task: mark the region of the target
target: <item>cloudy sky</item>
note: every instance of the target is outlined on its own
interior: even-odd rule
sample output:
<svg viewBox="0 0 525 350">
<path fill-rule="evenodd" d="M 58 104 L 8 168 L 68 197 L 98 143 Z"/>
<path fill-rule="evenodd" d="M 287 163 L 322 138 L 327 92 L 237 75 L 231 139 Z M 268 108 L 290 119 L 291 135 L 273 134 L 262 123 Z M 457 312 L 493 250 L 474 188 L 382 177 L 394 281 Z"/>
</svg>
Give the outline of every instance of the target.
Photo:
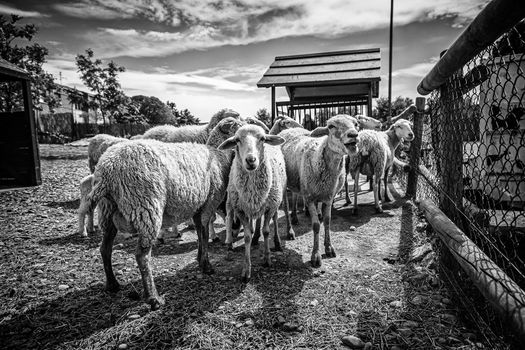
<svg viewBox="0 0 525 350">
<path fill-rule="evenodd" d="M 90 47 L 98 58 L 114 61 L 128 70 L 120 76 L 123 89 L 130 96 L 142 94 L 176 102 L 178 108 L 187 108 L 202 120 L 208 120 L 215 111 L 225 107 L 234 109 L 245 115 L 253 115 L 258 108 L 270 108 L 270 91 L 255 86 L 275 56 L 380 47 L 382 60 L 380 96 L 387 96 L 388 74 L 389 0 L 172 0 L 82 0 L 70 1 L 48 0 L 0 1 L 0 13 L 15 13 L 24 17 L 26 23 L 35 23 L 39 29 L 36 41 L 49 48 L 50 54 L 45 69 L 52 73 L 66 85 L 82 88 L 74 62 L 75 56 Z M 416 98 L 416 86 L 436 60 L 440 51 L 447 48 L 486 4 L 487 0 L 394 0 L 394 36 L 392 94 Z M 278 99 L 285 99 L 285 92 L 278 88 Z"/>
</svg>

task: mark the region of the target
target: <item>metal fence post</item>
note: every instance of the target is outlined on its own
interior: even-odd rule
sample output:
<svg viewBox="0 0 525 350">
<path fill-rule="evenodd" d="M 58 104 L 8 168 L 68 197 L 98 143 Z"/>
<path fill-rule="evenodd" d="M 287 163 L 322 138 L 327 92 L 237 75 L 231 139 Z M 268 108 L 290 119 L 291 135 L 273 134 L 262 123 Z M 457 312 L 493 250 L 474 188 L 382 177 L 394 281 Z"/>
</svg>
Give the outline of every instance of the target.
<svg viewBox="0 0 525 350">
<path fill-rule="evenodd" d="M 413 115 L 413 127 L 414 137 L 410 147 L 410 157 L 409 162 L 411 169 L 408 175 L 406 193 L 406 197 L 412 198 L 416 196 L 417 191 L 418 171 L 422 141 L 424 112 L 425 104 L 425 97 L 416 97 L 416 110 Z"/>
</svg>

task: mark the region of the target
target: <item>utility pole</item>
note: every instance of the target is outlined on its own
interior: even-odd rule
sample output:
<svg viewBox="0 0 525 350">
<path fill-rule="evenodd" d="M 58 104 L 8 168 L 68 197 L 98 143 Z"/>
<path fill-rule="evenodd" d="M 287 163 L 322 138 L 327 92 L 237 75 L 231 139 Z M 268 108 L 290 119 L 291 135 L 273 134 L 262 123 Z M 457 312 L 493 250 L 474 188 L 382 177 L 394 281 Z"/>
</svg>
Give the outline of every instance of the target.
<svg viewBox="0 0 525 350">
<path fill-rule="evenodd" d="M 391 0 L 390 18 L 390 22 L 389 45 L 389 65 L 388 92 L 388 119 L 389 123 L 392 117 L 392 60 L 393 52 L 392 54 L 393 48 L 393 14 L 394 0 Z"/>
</svg>

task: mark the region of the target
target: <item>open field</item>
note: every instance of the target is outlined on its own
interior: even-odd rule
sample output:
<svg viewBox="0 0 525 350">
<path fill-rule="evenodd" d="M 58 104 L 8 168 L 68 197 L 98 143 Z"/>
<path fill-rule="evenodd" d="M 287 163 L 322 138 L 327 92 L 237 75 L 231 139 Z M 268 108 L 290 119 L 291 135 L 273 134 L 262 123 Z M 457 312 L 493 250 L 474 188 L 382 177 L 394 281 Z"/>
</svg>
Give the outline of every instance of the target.
<svg viewBox="0 0 525 350">
<path fill-rule="evenodd" d="M 434 271 L 433 255 L 423 222 L 419 222 L 413 204 L 394 193 L 397 202 L 385 205 L 385 214 L 374 215 L 371 192 L 359 197 L 362 208 L 358 217 L 352 216 L 339 197 L 333 212 L 332 241 L 338 257 L 324 260 L 322 268 L 312 269 L 309 264 L 312 241 L 309 219 L 300 213 L 296 241 L 284 241 L 284 251 L 272 253 L 273 267 L 263 268 L 260 254 L 254 252 L 252 279 L 247 285 L 240 282 L 243 247 L 242 232 L 235 245 L 234 261 L 225 260 L 226 248 L 221 244 L 210 244 L 210 260 L 216 271 L 211 277 L 200 273 L 196 261 L 197 240 L 194 231 L 185 229 L 181 240 L 168 235 L 166 244 L 154 247 L 153 270 L 157 287 L 166 300 L 166 306 L 154 313 L 140 300 L 142 285 L 134 256 L 136 237 L 118 234 L 113 256 L 114 268 L 123 288 L 115 296 L 104 292 L 104 273 L 99 251 L 100 231 L 84 240 L 76 234 L 76 209 L 79 203 L 78 182 L 88 173 L 86 147 L 41 145 L 43 184 L 36 188 L 0 192 L 0 286 L 0 348 L 7 349 L 147 349 L 265 349 L 347 349 L 340 339 L 347 335 L 359 336 L 369 349 L 488 349 L 482 335 L 465 325 L 459 310 Z M 225 235 L 223 222 L 217 222 L 216 227 L 223 240 Z M 284 220 L 281 212 L 279 226 L 284 232 Z M 409 262 L 415 251 L 417 262 Z"/>
</svg>

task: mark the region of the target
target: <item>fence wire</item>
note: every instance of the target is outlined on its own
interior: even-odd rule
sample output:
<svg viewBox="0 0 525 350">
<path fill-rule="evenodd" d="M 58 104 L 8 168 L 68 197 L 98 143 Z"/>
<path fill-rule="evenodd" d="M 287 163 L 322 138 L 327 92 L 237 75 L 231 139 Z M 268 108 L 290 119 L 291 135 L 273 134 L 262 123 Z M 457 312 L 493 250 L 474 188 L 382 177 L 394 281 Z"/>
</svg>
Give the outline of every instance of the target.
<svg viewBox="0 0 525 350">
<path fill-rule="evenodd" d="M 419 153 L 419 178 L 416 195 L 417 199 L 430 199 L 489 257 L 521 288 L 519 300 L 523 300 L 523 291 L 525 287 L 525 83 L 525 22 L 522 21 L 475 57 L 459 70 L 443 85 L 432 93 L 427 102 L 428 108 L 423 116 L 422 143 Z M 441 267 L 455 289 L 463 290 L 463 299 L 471 294 L 468 279 L 460 278 L 459 264 L 446 264 Z M 477 316 L 487 318 L 487 311 L 479 305 Z M 480 305 L 471 301 L 465 300 L 465 304 Z M 481 271 L 490 277 L 492 271 Z M 405 156 L 401 150 L 400 157 Z"/>
</svg>

